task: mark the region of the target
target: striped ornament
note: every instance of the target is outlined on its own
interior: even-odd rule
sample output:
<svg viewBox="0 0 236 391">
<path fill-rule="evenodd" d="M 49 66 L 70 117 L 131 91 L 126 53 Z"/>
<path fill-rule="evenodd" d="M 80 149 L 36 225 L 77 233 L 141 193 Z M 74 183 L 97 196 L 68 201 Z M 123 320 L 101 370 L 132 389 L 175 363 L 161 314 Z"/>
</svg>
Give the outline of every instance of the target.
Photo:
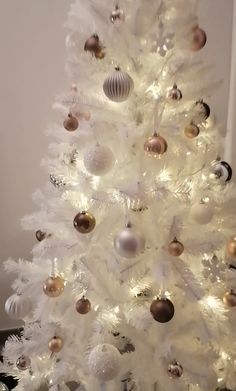
<svg viewBox="0 0 236 391">
<path fill-rule="evenodd" d="M 13 294 L 6 300 L 5 305 L 5 310 L 9 317 L 14 320 L 18 320 L 22 319 L 29 314 L 32 309 L 32 305 L 31 300 L 27 297 L 17 294 Z"/>
<path fill-rule="evenodd" d="M 134 87 L 134 83 L 132 78 L 130 77 L 128 73 L 121 71 L 119 67 L 116 67 L 114 72 L 106 78 L 103 85 L 103 89 L 106 96 L 111 100 L 115 102 L 122 102 L 127 100 L 132 91 Z"/>
</svg>

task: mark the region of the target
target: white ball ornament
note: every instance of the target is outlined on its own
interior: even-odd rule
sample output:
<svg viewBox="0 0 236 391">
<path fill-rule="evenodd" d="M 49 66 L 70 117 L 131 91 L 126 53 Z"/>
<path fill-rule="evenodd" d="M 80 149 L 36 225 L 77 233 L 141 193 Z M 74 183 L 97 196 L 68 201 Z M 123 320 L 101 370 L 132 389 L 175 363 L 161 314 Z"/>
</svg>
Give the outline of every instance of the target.
<svg viewBox="0 0 236 391">
<path fill-rule="evenodd" d="M 84 157 L 84 165 L 87 171 L 92 174 L 97 176 L 101 176 L 107 174 L 112 168 L 114 164 L 114 157 L 113 153 L 110 148 L 106 146 L 97 144 L 86 151 Z"/>
<path fill-rule="evenodd" d="M 133 229 L 131 224 L 127 224 L 127 226 L 125 229 L 115 236 L 114 241 L 114 246 L 116 250 L 119 255 L 125 258 L 133 258 L 145 250 L 145 239 L 140 233 Z"/>
<path fill-rule="evenodd" d="M 106 96 L 111 100 L 115 102 L 122 102 L 126 101 L 132 92 L 134 87 L 134 83 L 133 80 L 128 73 L 124 72 L 119 68 L 121 67 L 116 67 L 114 72 L 111 73 L 105 80 L 103 85 L 103 89 Z"/>
<path fill-rule="evenodd" d="M 201 203 L 196 203 L 191 207 L 190 212 L 190 216 L 193 221 L 201 225 L 205 225 L 209 223 L 212 219 L 214 215 L 214 209 L 212 205 L 210 203 L 200 202 Z"/>
<path fill-rule="evenodd" d="M 32 303 L 30 299 L 21 295 L 17 294 L 14 294 L 8 298 L 5 303 L 5 310 L 9 317 L 14 320 L 18 320 L 22 319 L 29 314 L 32 308 Z"/>
<path fill-rule="evenodd" d="M 110 344 L 100 344 L 94 347 L 89 356 L 88 361 L 88 365 L 90 372 L 102 382 L 108 381 L 113 379 L 119 374 L 121 365 L 121 356 L 117 348 Z"/>
</svg>

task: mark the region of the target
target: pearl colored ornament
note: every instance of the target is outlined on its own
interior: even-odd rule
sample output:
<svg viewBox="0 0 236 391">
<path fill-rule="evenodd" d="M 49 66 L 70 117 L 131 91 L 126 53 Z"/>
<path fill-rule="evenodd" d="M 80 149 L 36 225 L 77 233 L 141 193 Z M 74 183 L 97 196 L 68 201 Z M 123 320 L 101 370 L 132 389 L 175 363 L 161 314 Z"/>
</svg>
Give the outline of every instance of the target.
<svg viewBox="0 0 236 391">
<path fill-rule="evenodd" d="M 171 378 L 176 379 L 181 377 L 183 373 L 183 367 L 176 361 L 174 361 L 174 362 L 168 365 L 168 373 Z"/>
<path fill-rule="evenodd" d="M 125 229 L 115 236 L 114 241 L 114 246 L 116 250 L 119 255 L 125 258 L 133 258 L 144 251 L 145 249 L 145 239 L 140 233 L 133 229 L 131 225 L 129 223 L 128 225 Z"/>
<path fill-rule="evenodd" d="M 2 382 L 0 382 L 0 391 L 9 391 L 9 388 Z"/>
<path fill-rule="evenodd" d="M 112 168 L 114 164 L 114 157 L 113 153 L 109 147 L 97 144 L 86 151 L 84 157 L 84 165 L 87 171 L 92 174 L 97 176 L 101 176 L 107 174 Z"/>
<path fill-rule="evenodd" d="M 198 51 L 202 49 L 205 45 L 207 41 L 207 37 L 205 31 L 202 29 L 197 25 L 192 30 L 192 36 L 191 49 L 194 51 Z"/>
<path fill-rule="evenodd" d="M 214 209 L 212 205 L 208 203 L 200 202 L 201 203 L 196 203 L 191 207 L 190 212 L 190 216 L 193 221 L 201 225 L 205 225 L 209 223 L 212 219 L 214 215 Z"/>
<path fill-rule="evenodd" d="M 22 319 L 29 314 L 32 309 L 32 303 L 30 299 L 29 298 L 22 295 L 17 294 L 13 294 L 6 300 L 5 305 L 5 310 L 9 317 L 14 320 L 18 320 Z"/>
<path fill-rule="evenodd" d="M 156 133 L 154 133 L 153 136 L 149 137 L 146 141 L 144 145 L 144 149 L 150 156 L 155 157 L 159 157 L 167 151 L 168 146 L 166 140 L 162 137 Z"/>
<path fill-rule="evenodd" d="M 105 94 L 108 98 L 114 102 L 123 102 L 127 100 L 132 92 L 134 87 L 134 83 L 133 80 L 128 73 L 124 72 L 119 68 L 121 67 L 116 67 L 114 71 L 106 78 L 103 85 L 103 89 Z"/>
<path fill-rule="evenodd" d="M 49 349 L 52 353 L 58 353 L 62 350 L 63 346 L 63 341 L 60 337 L 56 336 L 55 336 L 49 341 L 48 345 Z"/>
<path fill-rule="evenodd" d="M 31 362 L 31 361 L 30 357 L 23 355 L 19 357 L 16 362 L 16 365 L 19 370 L 24 371 L 30 368 Z"/>
<path fill-rule="evenodd" d="M 176 257 L 181 256 L 184 251 L 184 245 L 175 238 L 174 239 L 170 244 L 169 243 L 168 250 L 169 254 Z"/>
<path fill-rule="evenodd" d="M 89 356 L 88 361 L 88 365 L 90 372 L 102 382 L 108 381 L 113 379 L 119 374 L 121 365 L 121 356 L 117 348 L 110 344 L 100 344 L 94 347 Z"/>
<path fill-rule="evenodd" d="M 64 290 L 64 280 L 59 276 L 50 276 L 45 282 L 43 288 L 44 293 L 49 297 L 51 298 L 55 298 L 60 297 Z"/>
<path fill-rule="evenodd" d="M 236 237 L 232 238 L 234 239 L 229 240 L 227 244 L 226 249 L 227 256 L 236 260 Z"/>
<path fill-rule="evenodd" d="M 199 135 L 200 131 L 199 127 L 192 122 L 190 124 L 185 127 L 184 132 L 185 136 L 190 139 L 196 138 Z"/>
<path fill-rule="evenodd" d="M 225 304 L 229 307 L 235 307 L 236 305 L 236 294 L 233 290 L 229 290 L 231 291 L 228 291 L 224 294 L 223 299 L 224 304 Z"/>
</svg>

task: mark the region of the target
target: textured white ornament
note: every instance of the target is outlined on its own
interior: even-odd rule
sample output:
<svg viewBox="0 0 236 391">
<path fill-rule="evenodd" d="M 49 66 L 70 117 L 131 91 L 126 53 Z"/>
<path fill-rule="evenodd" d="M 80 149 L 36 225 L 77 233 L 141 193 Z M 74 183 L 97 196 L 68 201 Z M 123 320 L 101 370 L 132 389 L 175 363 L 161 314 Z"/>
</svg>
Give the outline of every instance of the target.
<svg viewBox="0 0 236 391">
<path fill-rule="evenodd" d="M 84 157 L 84 165 L 87 171 L 92 174 L 98 176 L 104 175 L 110 171 L 114 164 L 114 156 L 112 151 L 106 146 L 101 145 L 97 144 L 86 151 Z"/>
<path fill-rule="evenodd" d="M 18 320 L 22 319 L 27 315 L 29 314 L 32 308 L 32 304 L 30 299 L 21 295 L 15 294 L 14 294 L 8 298 L 5 303 L 5 310 L 11 319 Z"/>
<path fill-rule="evenodd" d="M 201 225 L 204 225 L 209 223 L 212 219 L 214 215 L 214 209 L 212 205 L 208 203 L 206 203 L 200 202 L 202 203 L 197 203 L 192 206 L 190 210 L 190 215 L 192 220 Z"/>
<path fill-rule="evenodd" d="M 122 102 L 127 100 L 132 91 L 134 87 L 134 83 L 132 78 L 130 77 L 128 73 L 121 71 L 119 67 L 116 67 L 114 72 L 107 77 L 104 82 L 103 87 L 104 92 L 107 97 L 111 100 L 115 102 Z"/>
<path fill-rule="evenodd" d="M 121 362 L 121 356 L 117 348 L 110 344 L 100 344 L 95 346 L 91 352 L 88 359 L 88 365 L 91 373 L 95 376 L 101 381 L 108 381 L 114 379 L 118 374 L 120 370 Z"/>
<path fill-rule="evenodd" d="M 145 240 L 143 236 L 138 232 L 133 229 L 129 224 L 125 229 L 115 236 L 114 241 L 114 246 L 119 255 L 126 258 L 132 258 L 144 251 L 145 247 Z"/>
</svg>

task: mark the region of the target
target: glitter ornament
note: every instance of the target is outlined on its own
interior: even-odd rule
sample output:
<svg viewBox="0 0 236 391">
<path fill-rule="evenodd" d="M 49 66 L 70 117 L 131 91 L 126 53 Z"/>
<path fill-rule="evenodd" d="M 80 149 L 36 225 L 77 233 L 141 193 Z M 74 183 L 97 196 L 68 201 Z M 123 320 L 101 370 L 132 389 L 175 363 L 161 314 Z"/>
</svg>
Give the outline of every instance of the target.
<svg viewBox="0 0 236 391">
<path fill-rule="evenodd" d="M 155 157 L 159 157 L 167 151 L 168 146 L 166 140 L 162 137 L 156 133 L 154 133 L 153 136 L 149 137 L 145 142 L 144 147 L 144 149 L 150 156 Z"/>
<path fill-rule="evenodd" d="M 132 92 L 134 87 L 134 83 L 132 79 L 129 75 L 128 73 L 124 72 L 119 68 L 121 67 L 116 67 L 114 72 L 109 75 L 105 80 L 103 85 L 103 89 L 105 94 L 108 98 L 114 102 L 123 102 L 127 100 Z"/>
<path fill-rule="evenodd" d="M 43 290 L 46 295 L 51 298 L 56 298 L 62 295 L 62 294 L 64 290 L 64 280 L 59 276 L 50 276 L 45 282 L 43 286 Z"/>
<path fill-rule="evenodd" d="M 48 345 L 49 349 L 52 353 L 58 353 L 62 350 L 63 346 L 63 341 L 60 337 L 56 336 L 55 336 L 49 341 Z"/>
<path fill-rule="evenodd" d="M 213 206 L 209 203 L 205 203 L 204 201 L 199 202 L 201 203 L 196 203 L 193 205 L 192 206 L 190 210 L 190 216 L 193 221 L 201 225 L 205 225 L 211 222 L 212 219 L 214 215 L 214 210 Z"/>
<path fill-rule="evenodd" d="M 104 47 L 100 42 L 99 38 L 97 34 L 93 34 L 90 38 L 89 37 L 85 43 L 84 48 L 84 49 L 87 53 L 88 50 L 96 59 L 103 59 L 105 56 Z"/>
<path fill-rule="evenodd" d="M 207 41 L 207 37 L 205 31 L 202 29 L 197 25 L 192 30 L 192 36 L 191 49 L 194 51 L 198 51 L 202 49 L 205 45 Z"/>
<path fill-rule="evenodd" d="M 9 317 L 14 320 L 18 320 L 22 319 L 28 315 L 31 312 L 32 308 L 32 303 L 30 299 L 29 298 L 19 294 L 13 294 L 6 300 L 5 305 L 5 310 Z"/>
<path fill-rule="evenodd" d="M 175 311 L 173 303 L 168 299 L 166 298 L 158 298 L 153 300 L 150 307 L 150 311 L 152 315 L 155 320 L 161 323 L 166 323 L 170 321 L 173 318 Z"/>
<path fill-rule="evenodd" d="M 236 237 L 235 237 L 231 239 L 230 239 L 227 244 L 226 248 L 226 252 L 227 256 L 236 260 Z"/>
<path fill-rule="evenodd" d="M 87 299 L 84 297 L 83 297 L 77 301 L 76 304 L 76 310 L 79 314 L 83 314 L 84 315 L 88 313 L 89 311 L 90 313 L 91 307 L 91 302 Z"/>
<path fill-rule="evenodd" d="M 230 165 L 226 162 L 225 161 L 221 161 L 214 164 L 213 169 L 213 174 L 214 178 L 222 180 L 222 182 L 227 182 L 231 180 L 232 176 L 232 169 Z"/>
<path fill-rule="evenodd" d="M 31 362 L 31 361 L 30 357 L 23 355 L 19 357 L 16 362 L 16 366 L 19 370 L 24 371 L 30 368 Z"/>
<path fill-rule="evenodd" d="M 177 87 L 177 84 L 174 84 L 172 88 L 168 90 L 167 94 L 167 98 L 171 100 L 178 101 L 182 99 L 182 94 L 181 90 Z"/>
<path fill-rule="evenodd" d="M 99 381 L 103 382 L 111 380 L 115 378 L 119 374 L 121 365 L 121 356 L 117 348 L 110 344 L 100 344 L 94 347 L 91 352 L 88 359 L 88 366 L 91 374 L 98 378 Z"/>
<path fill-rule="evenodd" d="M 180 242 L 176 239 L 178 238 L 174 238 L 174 240 L 169 244 L 168 249 L 169 254 L 176 257 L 180 256 L 184 251 L 184 245 Z"/>
<path fill-rule="evenodd" d="M 85 234 L 92 232 L 96 225 L 96 221 L 94 216 L 90 213 L 86 211 L 82 211 L 84 212 L 80 212 L 75 216 L 73 224 L 75 229 L 80 233 Z"/>
<path fill-rule="evenodd" d="M 192 112 L 192 121 L 196 124 L 200 124 L 207 119 L 210 115 L 210 109 L 209 105 L 202 100 L 199 100 L 194 104 Z"/>
<path fill-rule="evenodd" d="M 63 125 L 66 130 L 72 132 L 70 131 L 75 131 L 78 127 L 79 126 L 79 122 L 77 118 L 70 113 L 69 113 L 67 118 L 64 120 Z"/>
<path fill-rule="evenodd" d="M 120 25 L 124 23 L 125 19 L 125 14 L 123 10 L 118 7 L 120 6 L 116 5 L 115 10 L 111 12 L 110 19 L 111 23 L 115 24 L 116 25 Z"/>
<path fill-rule="evenodd" d="M 235 307 L 236 305 L 236 294 L 233 290 L 229 290 L 231 291 L 228 291 L 224 294 L 223 299 L 224 304 L 225 304 L 229 307 Z"/>
<path fill-rule="evenodd" d="M 200 129 L 197 125 L 192 122 L 190 124 L 185 127 L 184 132 L 185 136 L 190 139 L 196 138 L 199 134 L 200 133 Z"/>
<path fill-rule="evenodd" d="M 172 362 L 174 363 L 169 364 L 167 369 L 168 371 L 169 376 L 176 379 L 181 377 L 183 373 L 183 367 L 176 361 Z"/>
<path fill-rule="evenodd" d="M 113 153 L 109 147 L 97 144 L 86 151 L 84 157 L 84 165 L 87 171 L 93 175 L 100 176 L 107 174 L 112 168 L 114 164 L 114 157 Z"/>
<path fill-rule="evenodd" d="M 131 224 L 127 224 L 127 226 L 125 229 L 115 236 L 114 242 L 114 246 L 116 250 L 119 255 L 125 258 L 133 258 L 141 253 L 145 250 L 145 240 L 143 236 L 138 232 L 133 229 Z"/>
</svg>

